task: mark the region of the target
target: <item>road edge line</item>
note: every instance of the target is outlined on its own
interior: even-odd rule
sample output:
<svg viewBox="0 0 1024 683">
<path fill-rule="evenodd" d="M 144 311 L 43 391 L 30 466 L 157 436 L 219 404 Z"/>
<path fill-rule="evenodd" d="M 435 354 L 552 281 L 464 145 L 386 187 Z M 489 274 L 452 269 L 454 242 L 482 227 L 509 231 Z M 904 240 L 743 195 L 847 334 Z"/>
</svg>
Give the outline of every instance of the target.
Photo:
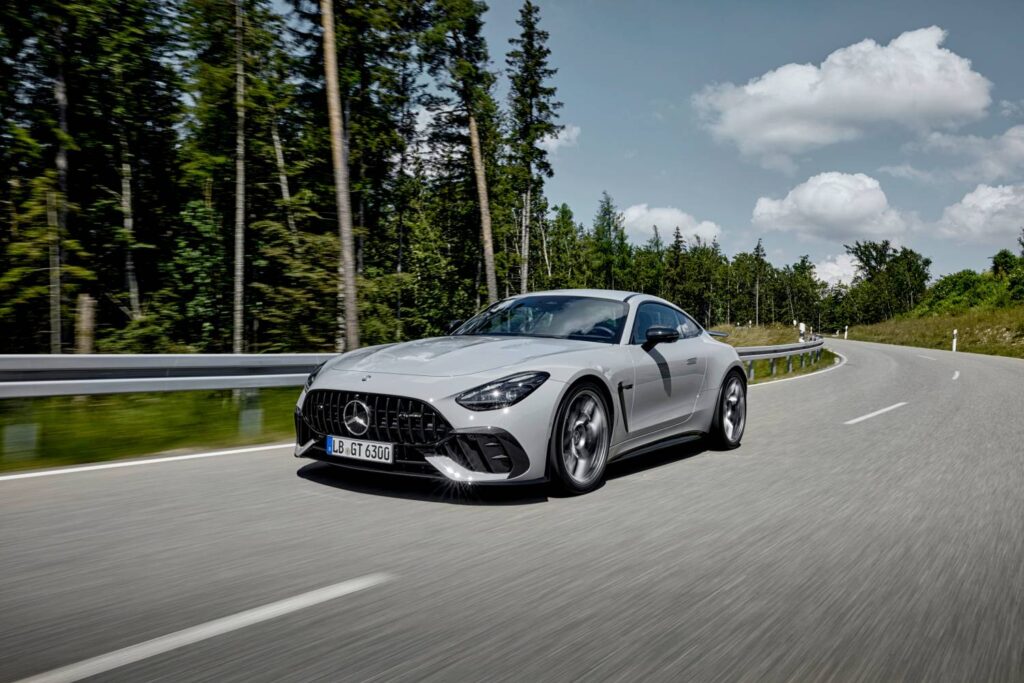
<svg viewBox="0 0 1024 683">
<path fill-rule="evenodd" d="M 293 446 L 292 441 L 274 444 L 206 452 L 128 460 L 118 460 L 106 462 L 36 470 L 0 475 L 0 482 L 15 480 L 101 470 L 129 467 L 187 460 L 207 458 L 255 452 Z"/>
</svg>

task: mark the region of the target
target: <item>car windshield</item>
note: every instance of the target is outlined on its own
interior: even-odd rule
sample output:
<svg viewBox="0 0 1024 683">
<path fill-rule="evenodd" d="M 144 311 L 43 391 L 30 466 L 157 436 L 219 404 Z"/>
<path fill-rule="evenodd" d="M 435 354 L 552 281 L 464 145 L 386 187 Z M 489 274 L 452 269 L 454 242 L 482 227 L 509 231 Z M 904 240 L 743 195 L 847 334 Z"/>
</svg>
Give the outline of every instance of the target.
<svg viewBox="0 0 1024 683">
<path fill-rule="evenodd" d="M 629 308 L 624 302 L 597 298 L 563 295 L 537 295 L 505 300 L 494 304 L 461 325 L 453 335 L 488 335 L 542 337 L 580 340 L 607 343 L 619 343 Z"/>
</svg>

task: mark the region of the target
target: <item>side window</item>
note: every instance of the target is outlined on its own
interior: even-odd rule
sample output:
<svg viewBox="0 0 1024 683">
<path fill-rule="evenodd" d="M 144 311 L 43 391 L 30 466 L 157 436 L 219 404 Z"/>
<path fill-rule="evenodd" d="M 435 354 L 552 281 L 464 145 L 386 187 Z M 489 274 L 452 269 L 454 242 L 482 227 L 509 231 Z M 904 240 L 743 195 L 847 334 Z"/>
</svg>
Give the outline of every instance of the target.
<svg viewBox="0 0 1024 683">
<path fill-rule="evenodd" d="M 631 344 L 643 344 L 646 340 L 646 331 L 653 326 L 661 326 L 679 329 L 681 336 L 683 336 L 679 313 L 668 306 L 652 302 L 641 304 L 638 309 L 634 324 Z"/>
<path fill-rule="evenodd" d="M 701 334 L 701 328 L 694 320 L 687 315 L 682 313 L 677 313 L 680 320 L 679 329 L 681 338 L 690 338 L 698 336 Z"/>
</svg>

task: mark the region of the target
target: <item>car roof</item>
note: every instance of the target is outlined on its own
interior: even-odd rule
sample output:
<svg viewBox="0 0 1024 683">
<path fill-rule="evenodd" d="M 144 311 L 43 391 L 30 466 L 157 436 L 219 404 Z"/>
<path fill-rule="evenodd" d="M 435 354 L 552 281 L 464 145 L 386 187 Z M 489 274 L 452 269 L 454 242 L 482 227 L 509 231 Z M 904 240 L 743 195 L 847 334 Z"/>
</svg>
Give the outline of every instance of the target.
<svg viewBox="0 0 1024 683">
<path fill-rule="evenodd" d="M 596 289 L 560 289 L 556 290 L 550 290 L 533 292 L 529 292 L 518 296 L 537 296 L 552 295 L 575 296 L 598 298 L 613 300 L 624 301 L 636 296 L 647 296 L 634 292 L 618 290 Z"/>
</svg>

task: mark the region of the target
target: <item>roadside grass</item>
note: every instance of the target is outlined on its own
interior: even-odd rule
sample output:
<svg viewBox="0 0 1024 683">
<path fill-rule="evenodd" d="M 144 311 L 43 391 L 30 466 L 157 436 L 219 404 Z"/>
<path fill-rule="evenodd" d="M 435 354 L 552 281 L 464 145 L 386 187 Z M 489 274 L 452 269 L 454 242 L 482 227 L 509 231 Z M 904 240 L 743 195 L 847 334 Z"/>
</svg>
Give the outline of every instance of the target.
<svg viewBox="0 0 1024 683">
<path fill-rule="evenodd" d="M 726 332 L 729 336 L 719 340 L 734 346 L 754 346 L 773 345 L 797 343 L 799 339 L 799 332 L 795 327 L 781 324 L 774 325 L 742 327 L 734 325 L 720 325 L 709 329 L 713 331 Z"/>
<path fill-rule="evenodd" d="M 899 318 L 871 325 L 857 325 L 849 328 L 849 338 L 860 340 L 947 350 L 951 349 L 952 331 L 958 329 L 958 351 L 1024 358 L 1024 306 L 1016 307 L 969 311 L 956 315 Z"/>
<path fill-rule="evenodd" d="M 229 447 L 289 440 L 293 435 L 293 411 L 300 389 L 296 388 L 241 390 L 236 401 L 232 391 L 200 391 L 41 398 L 35 399 L 9 399 L 0 401 L 0 471 L 5 471 L 86 463 L 185 449 Z"/>
</svg>

